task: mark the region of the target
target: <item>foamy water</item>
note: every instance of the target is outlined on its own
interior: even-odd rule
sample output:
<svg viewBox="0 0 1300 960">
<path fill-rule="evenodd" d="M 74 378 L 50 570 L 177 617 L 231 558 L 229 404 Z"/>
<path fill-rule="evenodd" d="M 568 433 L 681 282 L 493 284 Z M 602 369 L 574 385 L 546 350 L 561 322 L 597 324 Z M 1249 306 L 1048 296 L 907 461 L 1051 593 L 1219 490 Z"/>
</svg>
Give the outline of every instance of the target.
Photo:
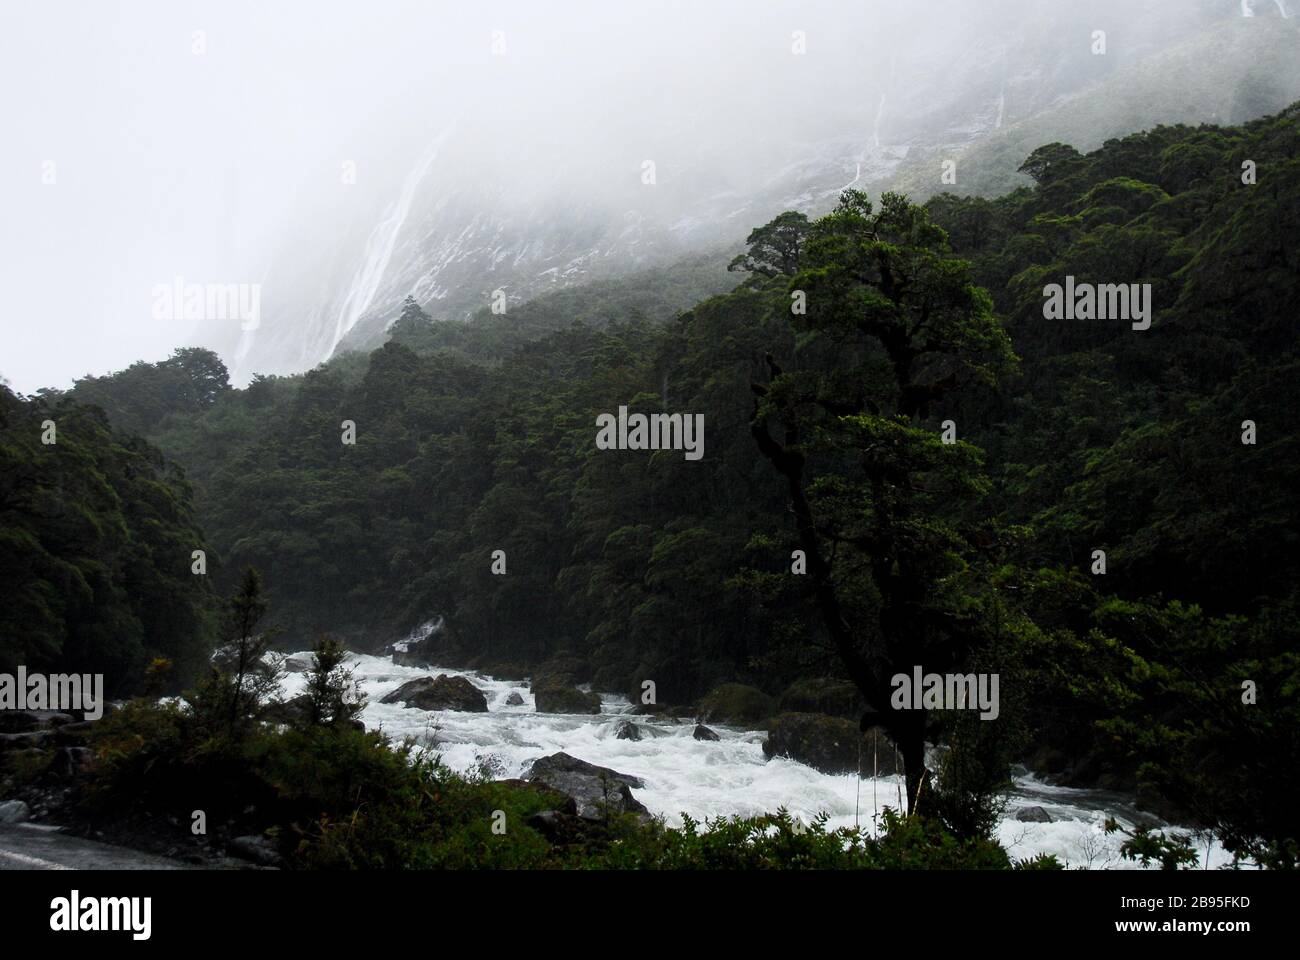
<svg viewBox="0 0 1300 960">
<path fill-rule="evenodd" d="M 602 711 L 599 715 L 538 714 L 527 683 L 494 679 L 471 671 L 400 666 L 385 657 L 350 654 L 348 665 L 369 701 L 361 717 L 368 729 L 379 729 L 396 739 L 410 738 L 437 751 L 450 768 L 471 772 L 486 763 L 497 778 L 522 776 L 534 759 L 561 751 L 581 759 L 642 778 L 646 787 L 634 790 L 635 797 L 673 827 L 681 824 L 683 811 L 695 819 L 774 812 L 783 806 L 806 823 L 824 810 L 832 827 L 860 825 L 873 830 L 874 816 L 887 807 L 900 808 L 903 786 L 900 777 L 857 780 L 853 775 L 831 776 L 785 758 L 766 759 L 761 749 L 766 733 L 710 723 L 720 741 L 695 741 L 693 723 L 631 715 L 632 704 L 622 695 L 601 693 Z M 1015 859 L 1047 852 L 1072 867 L 1131 869 L 1140 867 L 1119 857 L 1122 834 L 1105 835 L 1103 825 L 1109 815 L 1131 829 L 1136 813 L 1123 795 L 1051 786 L 1031 776 L 1017 776 L 997 838 Z M 467 678 L 485 694 L 489 712 L 426 711 L 378 701 L 408 680 L 442 674 Z M 1014 818 L 1018 808 L 1039 805 L 1053 818 L 1051 823 L 1021 823 Z M 641 731 L 641 741 L 616 740 L 615 728 L 620 719 L 631 719 Z M 302 693 L 306 682 L 303 674 L 290 674 L 283 683 L 287 698 Z M 1208 866 L 1213 869 L 1232 860 L 1216 841 L 1208 849 Z M 505 702 L 511 692 L 519 692 L 524 704 L 510 707 Z M 1199 850 L 1205 866 L 1207 850 L 1203 843 Z M 292 655 L 309 661 L 309 652 Z"/>
</svg>

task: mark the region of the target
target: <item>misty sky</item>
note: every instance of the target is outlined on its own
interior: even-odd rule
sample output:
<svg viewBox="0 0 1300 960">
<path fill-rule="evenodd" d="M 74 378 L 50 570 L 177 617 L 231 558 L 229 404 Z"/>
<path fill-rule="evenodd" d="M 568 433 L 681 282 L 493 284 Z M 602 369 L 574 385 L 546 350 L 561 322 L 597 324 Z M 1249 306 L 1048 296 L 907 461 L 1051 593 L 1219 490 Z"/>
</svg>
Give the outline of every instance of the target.
<svg viewBox="0 0 1300 960">
<path fill-rule="evenodd" d="M 504 3 L 406 2 L 107 0 L 5 4 L 0 23 L 0 89 L 5 145 L 0 155 L 0 276 L 7 299 L 0 329 L 0 374 L 18 391 L 67 386 L 77 375 L 105 373 L 198 341 L 193 322 L 153 318 L 153 290 L 179 276 L 198 283 L 262 283 L 299 246 L 383 207 L 432 136 L 455 120 L 482 141 L 494 174 L 537 189 L 601 190 L 644 156 L 716 165 L 720 177 L 741 181 L 760 143 L 813 134 L 813 123 L 866 124 L 876 109 L 875 90 L 899 59 L 937 71 L 978 22 L 1045 5 L 1031 0 L 864 0 L 811 3 L 714 0 L 654 4 L 532 0 Z M 790 56 L 791 32 L 807 31 L 808 56 Z M 492 30 L 504 31 L 507 56 L 492 56 Z M 340 169 L 348 161 L 356 165 L 356 184 L 341 185 Z"/>
</svg>

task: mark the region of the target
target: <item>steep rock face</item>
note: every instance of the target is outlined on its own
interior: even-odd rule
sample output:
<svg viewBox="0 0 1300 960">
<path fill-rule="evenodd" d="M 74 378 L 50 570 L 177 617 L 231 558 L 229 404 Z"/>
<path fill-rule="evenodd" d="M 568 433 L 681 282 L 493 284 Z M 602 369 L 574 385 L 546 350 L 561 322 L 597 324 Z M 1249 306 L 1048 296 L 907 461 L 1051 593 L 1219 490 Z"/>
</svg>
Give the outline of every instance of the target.
<svg viewBox="0 0 1300 960">
<path fill-rule="evenodd" d="M 938 38 L 913 44 L 881 42 L 880 56 L 864 59 L 851 96 L 807 101 L 774 132 L 760 124 L 742 141 L 708 142 L 712 131 L 683 110 L 673 129 L 658 130 L 661 149 L 653 184 L 645 181 L 644 161 L 613 135 L 574 155 L 565 131 L 538 125 L 513 132 L 520 152 L 499 150 L 501 117 L 461 117 L 405 153 L 404 174 L 389 177 L 352 211 L 350 223 L 324 230 L 304 212 L 297 235 L 286 238 L 262 282 L 262 321 L 256 330 L 214 333 L 237 381 L 254 373 L 300 372 L 343 350 L 378 347 L 409 294 L 436 320 L 462 322 L 499 301 L 509 308 L 553 290 L 662 265 L 701 251 L 738 248 L 750 230 L 784 209 L 824 212 L 843 189 L 897 187 L 921 198 L 941 191 L 998 193 L 1019 183 L 1015 170 L 1032 148 L 1058 138 L 1088 150 L 1116 132 L 1210 116 L 1229 123 L 1276 110 L 1300 96 L 1299 16 L 1273 1 L 1255 0 L 1248 11 L 1226 0 L 1222 5 L 1116 0 L 1052 9 L 994 1 L 958 9 L 917 32 L 912 14 L 903 17 L 899 29 Z M 1107 36 L 1104 54 L 1094 51 L 1093 30 L 1110 21 L 1125 23 Z M 943 161 L 956 161 L 955 182 L 942 180 Z"/>
</svg>

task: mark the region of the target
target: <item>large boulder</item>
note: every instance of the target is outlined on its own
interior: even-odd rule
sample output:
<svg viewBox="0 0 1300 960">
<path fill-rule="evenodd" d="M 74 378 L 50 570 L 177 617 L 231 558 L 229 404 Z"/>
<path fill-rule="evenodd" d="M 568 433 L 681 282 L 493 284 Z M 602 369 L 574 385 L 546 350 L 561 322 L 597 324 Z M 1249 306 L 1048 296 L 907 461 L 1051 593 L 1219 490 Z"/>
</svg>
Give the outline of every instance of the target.
<svg viewBox="0 0 1300 960">
<path fill-rule="evenodd" d="M 488 712 L 486 696 L 466 678 L 443 675 L 433 678 L 425 677 L 406 682 L 380 701 L 385 704 L 402 703 L 408 708 L 473 712 Z"/>
<path fill-rule="evenodd" d="M 846 719 L 819 714 L 797 713 L 783 713 L 772 722 L 763 750 L 768 757 L 787 757 L 825 773 L 835 775 L 852 773 L 861 769 L 861 776 L 870 778 L 874 771 L 882 777 L 901 773 L 894 746 L 882 730 L 874 727 L 862 734 L 858 724 Z"/>
<path fill-rule="evenodd" d="M 306 724 L 311 718 L 311 698 L 309 694 L 304 693 L 288 700 L 273 702 L 263 707 L 261 713 L 262 719 L 273 723 L 289 725 L 297 725 Z"/>
<path fill-rule="evenodd" d="M 607 813 L 630 813 L 648 815 L 648 810 L 631 794 L 631 787 L 641 788 L 645 784 L 639 778 L 586 762 L 561 752 L 534 761 L 525 779 L 532 783 L 542 783 L 575 799 L 577 816 L 590 820 L 602 820 Z"/>
<path fill-rule="evenodd" d="M 699 719 L 706 722 L 737 724 L 757 723 L 771 717 L 776 710 L 776 704 L 772 697 L 755 687 L 737 683 L 725 683 L 714 688 L 699 703 Z"/>
<path fill-rule="evenodd" d="M 643 738 L 640 730 L 635 724 L 628 720 L 620 720 L 615 727 L 615 739 L 624 740 L 639 741 Z"/>
<path fill-rule="evenodd" d="M 823 677 L 802 679 L 792 684 L 780 695 L 779 704 L 781 712 L 814 713 L 856 719 L 863 712 L 864 704 L 855 685 L 847 680 Z"/>
<path fill-rule="evenodd" d="M 24 822 L 30 818 L 30 810 L 27 804 L 19 799 L 0 802 L 0 824 L 14 824 Z"/>
<path fill-rule="evenodd" d="M 601 701 L 597 694 L 584 692 L 562 676 L 550 675 L 534 681 L 531 686 L 537 713 L 599 714 L 601 709 Z"/>
<path fill-rule="evenodd" d="M 693 738 L 698 741 L 719 741 L 721 736 L 703 724 L 697 724 L 693 731 Z"/>
<path fill-rule="evenodd" d="M 1019 808 L 1015 815 L 1015 819 L 1020 822 L 1037 823 L 1048 823 L 1053 822 L 1053 818 L 1042 806 L 1034 805 Z"/>
<path fill-rule="evenodd" d="M 265 836 L 255 835 L 237 836 L 230 840 L 227 846 L 229 853 L 237 857 L 248 860 L 263 866 L 279 866 L 282 858 L 274 842 Z"/>
<path fill-rule="evenodd" d="M 525 704 L 523 697 L 519 691 L 511 691 L 504 703 L 509 706 L 521 706 Z"/>
</svg>

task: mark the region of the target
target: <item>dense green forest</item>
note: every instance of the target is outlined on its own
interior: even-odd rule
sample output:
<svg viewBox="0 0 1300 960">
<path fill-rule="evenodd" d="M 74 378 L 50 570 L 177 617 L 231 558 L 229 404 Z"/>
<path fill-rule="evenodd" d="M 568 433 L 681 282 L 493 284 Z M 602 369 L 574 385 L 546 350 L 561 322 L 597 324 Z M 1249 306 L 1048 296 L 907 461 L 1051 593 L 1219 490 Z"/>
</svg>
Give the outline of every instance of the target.
<svg viewBox="0 0 1300 960">
<path fill-rule="evenodd" d="M 891 731 L 900 741 L 966 743 L 951 769 L 970 791 L 995 788 L 980 772 L 1018 759 L 1076 782 L 1135 786 L 1222 834 L 1226 845 L 1269 863 L 1294 863 L 1300 665 L 1297 386 L 1296 318 L 1300 313 L 1300 106 L 1279 115 L 1236 127 L 1163 127 L 1111 141 L 1087 156 L 1062 143 L 1039 147 L 1022 168 L 1036 184 L 993 200 L 942 194 L 922 206 L 850 191 L 820 220 L 789 212 L 753 232 L 729 275 L 715 259 L 563 292 L 468 324 L 433 321 L 410 300 L 382 349 L 342 357 L 298 377 L 261 377 L 233 390 L 217 357 L 199 349 L 25 400 L 3 394 L 4 662 L 98 665 L 129 689 L 158 655 L 189 669 L 216 633 L 212 583 L 225 593 L 246 565 L 261 570 L 285 645 L 303 648 L 322 630 L 374 651 L 438 616 L 436 662 L 518 674 L 561 654 L 578 661 L 598 689 L 633 693 L 653 678 L 661 703 L 690 704 L 726 680 L 779 693 L 800 678 L 840 676 L 869 694 L 883 663 L 1000 671 L 1006 723 L 969 728 L 946 717 Z M 597 450 L 596 417 L 618 411 L 704 414 L 706 452 Z M 1153 321 L 1045 319 L 1043 289 L 1069 275 L 1079 283 L 1152 285 Z M 192 549 L 207 550 L 208 575 L 190 574 Z M 43 420 L 57 421 L 58 445 L 40 444 Z M 803 549 L 809 575 L 792 574 L 794 551 Z"/>
<path fill-rule="evenodd" d="M 110 424 L 102 409 L 64 397 L 43 397 L 24 401 L 0 386 L 0 642 L 0 670 L 11 671 L 19 663 L 34 669 L 62 668 L 104 673 L 110 694 L 132 693 L 152 658 L 168 658 L 183 674 L 191 675 L 204 663 L 216 639 L 212 617 L 214 596 L 207 578 L 191 575 L 192 552 L 204 545 L 191 505 L 191 491 L 181 469 L 144 440 Z M 149 367 L 152 382 L 160 378 L 157 368 Z"/>
</svg>

